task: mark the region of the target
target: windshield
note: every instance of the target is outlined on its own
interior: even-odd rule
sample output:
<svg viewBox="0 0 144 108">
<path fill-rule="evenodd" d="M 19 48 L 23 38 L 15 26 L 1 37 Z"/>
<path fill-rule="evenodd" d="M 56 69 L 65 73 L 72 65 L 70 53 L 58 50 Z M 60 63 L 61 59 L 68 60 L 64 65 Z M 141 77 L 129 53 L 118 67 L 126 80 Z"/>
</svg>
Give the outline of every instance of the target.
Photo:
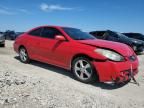
<svg viewBox="0 0 144 108">
<path fill-rule="evenodd" d="M 63 28 L 63 29 L 72 39 L 77 40 L 83 40 L 96 39 L 96 38 L 89 34 L 80 30 L 81 29 L 69 28 Z"/>
</svg>

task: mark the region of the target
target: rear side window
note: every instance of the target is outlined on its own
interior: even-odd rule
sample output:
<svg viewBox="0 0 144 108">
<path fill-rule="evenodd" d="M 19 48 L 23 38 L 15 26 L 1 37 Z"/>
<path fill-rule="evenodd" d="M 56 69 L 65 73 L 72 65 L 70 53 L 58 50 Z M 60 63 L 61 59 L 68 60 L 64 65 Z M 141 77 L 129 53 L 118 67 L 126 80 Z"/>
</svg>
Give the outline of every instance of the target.
<svg viewBox="0 0 144 108">
<path fill-rule="evenodd" d="M 44 27 L 42 32 L 41 35 L 43 37 L 47 38 L 54 39 L 56 35 L 62 35 L 62 33 L 58 30 L 54 28 Z"/>
<path fill-rule="evenodd" d="M 41 36 L 42 28 L 37 28 L 39 29 L 36 29 L 30 32 L 29 35 L 36 36 Z"/>
</svg>

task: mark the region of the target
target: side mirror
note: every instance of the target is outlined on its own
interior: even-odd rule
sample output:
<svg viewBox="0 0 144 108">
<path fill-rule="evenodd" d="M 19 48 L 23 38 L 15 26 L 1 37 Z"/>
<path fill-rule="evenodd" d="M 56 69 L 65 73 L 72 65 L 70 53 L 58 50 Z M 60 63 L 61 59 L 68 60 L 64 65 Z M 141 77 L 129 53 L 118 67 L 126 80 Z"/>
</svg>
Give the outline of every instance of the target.
<svg viewBox="0 0 144 108">
<path fill-rule="evenodd" d="M 66 40 L 64 36 L 60 35 L 56 35 L 55 38 L 57 40 L 61 41 L 65 41 Z"/>
</svg>

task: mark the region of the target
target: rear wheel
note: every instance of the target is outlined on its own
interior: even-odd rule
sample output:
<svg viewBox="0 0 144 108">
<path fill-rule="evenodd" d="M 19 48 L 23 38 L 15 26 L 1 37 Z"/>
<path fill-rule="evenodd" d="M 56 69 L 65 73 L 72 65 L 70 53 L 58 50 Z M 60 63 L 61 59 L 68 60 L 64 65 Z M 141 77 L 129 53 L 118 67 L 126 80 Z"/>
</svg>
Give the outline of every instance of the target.
<svg viewBox="0 0 144 108">
<path fill-rule="evenodd" d="M 94 81 L 95 79 L 96 81 L 96 75 L 95 70 L 93 66 L 94 65 L 92 65 L 90 60 L 84 57 L 79 57 L 75 59 L 74 59 L 72 63 L 72 70 L 74 74 L 74 75 L 76 78 L 78 80 L 85 83 L 89 83 Z"/>
<path fill-rule="evenodd" d="M 29 63 L 30 61 L 26 48 L 22 47 L 19 49 L 19 51 L 20 61 L 24 63 Z"/>
</svg>

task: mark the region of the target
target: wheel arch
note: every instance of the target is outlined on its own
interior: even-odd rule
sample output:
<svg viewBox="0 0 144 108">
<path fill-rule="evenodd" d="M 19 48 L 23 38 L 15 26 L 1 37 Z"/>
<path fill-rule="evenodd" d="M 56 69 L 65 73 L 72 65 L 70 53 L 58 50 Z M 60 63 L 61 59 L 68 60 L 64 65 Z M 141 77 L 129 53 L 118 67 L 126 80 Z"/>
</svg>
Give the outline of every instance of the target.
<svg viewBox="0 0 144 108">
<path fill-rule="evenodd" d="M 71 60 L 71 65 L 73 61 L 73 60 L 79 57 L 85 57 L 92 61 L 93 59 L 93 58 L 85 54 L 80 53 L 75 55 L 74 55 Z"/>
<path fill-rule="evenodd" d="M 25 49 L 27 48 L 23 45 L 21 45 L 18 47 L 18 51 L 20 51 L 20 48 L 25 48 Z"/>
</svg>

